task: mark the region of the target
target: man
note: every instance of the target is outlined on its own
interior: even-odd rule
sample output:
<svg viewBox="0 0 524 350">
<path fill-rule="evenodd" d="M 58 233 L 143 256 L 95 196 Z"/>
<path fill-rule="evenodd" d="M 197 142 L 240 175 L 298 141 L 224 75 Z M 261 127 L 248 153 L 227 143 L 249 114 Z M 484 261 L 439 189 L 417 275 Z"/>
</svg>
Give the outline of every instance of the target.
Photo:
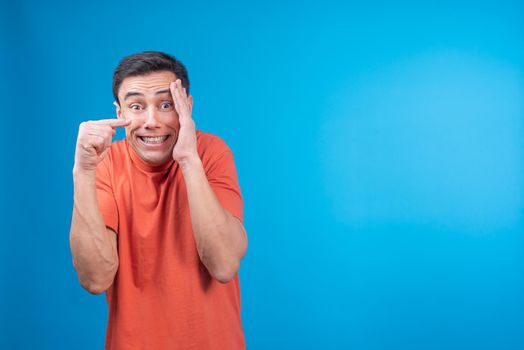
<svg viewBox="0 0 524 350">
<path fill-rule="evenodd" d="M 159 52 L 144 52 L 123 58 L 114 72 L 113 87 L 117 119 L 82 122 L 79 128 L 73 173 L 74 183 L 74 202 L 70 238 L 73 260 L 81 285 L 93 294 L 106 293 L 109 312 L 105 349 L 245 349 L 240 316 L 240 296 L 237 272 L 247 247 L 247 237 L 243 225 L 242 200 L 231 150 L 218 136 L 196 130 L 192 115 L 193 98 L 189 93 L 189 80 L 185 67 L 173 57 Z M 111 141 L 118 127 L 125 127 L 126 139 L 115 142 Z"/>
</svg>

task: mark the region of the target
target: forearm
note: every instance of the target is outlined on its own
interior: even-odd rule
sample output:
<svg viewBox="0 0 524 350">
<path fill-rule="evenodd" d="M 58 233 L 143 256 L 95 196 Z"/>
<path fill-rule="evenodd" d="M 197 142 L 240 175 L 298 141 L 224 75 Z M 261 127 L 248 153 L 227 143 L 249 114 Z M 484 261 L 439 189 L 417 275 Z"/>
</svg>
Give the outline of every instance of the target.
<svg viewBox="0 0 524 350">
<path fill-rule="evenodd" d="M 89 174 L 73 172 L 74 184 L 74 203 L 70 235 L 70 243 L 75 266 L 81 285 L 90 292 L 96 294 L 101 293 L 111 285 L 118 267 L 118 253 L 108 233 L 98 206 L 96 191 L 96 179 L 94 173 Z"/>
<path fill-rule="evenodd" d="M 192 226 L 199 255 L 202 262 L 214 278 L 223 283 L 227 282 L 233 278 L 239 269 L 241 259 L 244 255 L 247 247 L 247 239 L 245 231 L 241 222 L 222 207 L 208 181 L 201 160 L 196 158 L 189 161 L 183 162 L 181 166 L 187 190 Z"/>
</svg>

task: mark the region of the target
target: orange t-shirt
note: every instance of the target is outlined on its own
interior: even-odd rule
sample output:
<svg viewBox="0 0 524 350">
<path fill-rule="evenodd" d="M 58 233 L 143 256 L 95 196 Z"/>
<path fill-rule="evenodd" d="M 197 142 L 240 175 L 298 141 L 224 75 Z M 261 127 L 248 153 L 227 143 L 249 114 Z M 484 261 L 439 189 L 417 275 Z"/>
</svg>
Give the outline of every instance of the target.
<svg viewBox="0 0 524 350">
<path fill-rule="evenodd" d="M 173 161 L 161 166 L 151 166 L 143 162 L 125 139 L 113 143 L 107 155 L 97 168 L 97 193 L 100 210 L 107 226 L 117 232 L 119 265 L 113 284 L 106 292 L 109 313 L 105 348 L 113 350 L 150 349 L 159 350 L 170 349 L 212 349 L 229 350 L 245 348 L 240 311 L 240 292 L 238 275 L 227 284 L 222 284 L 212 278 L 199 258 L 191 224 L 187 192 L 182 172 L 177 163 Z M 197 130 L 197 148 L 209 182 L 221 205 L 233 215 L 243 221 L 243 203 L 238 183 L 232 152 L 220 137 Z"/>
</svg>

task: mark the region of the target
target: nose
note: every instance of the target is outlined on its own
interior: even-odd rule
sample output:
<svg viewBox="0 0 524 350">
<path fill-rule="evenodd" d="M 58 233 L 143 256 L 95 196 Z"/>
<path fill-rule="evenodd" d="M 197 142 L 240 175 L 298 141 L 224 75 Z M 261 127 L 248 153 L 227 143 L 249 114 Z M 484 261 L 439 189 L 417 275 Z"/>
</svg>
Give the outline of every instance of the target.
<svg viewBox="0 0 524 350">
<path fill-rule="evenodd" d="M 144 128 L 152 129 L 160 127 L 160 121 L 159 123 L 157 112 L 154 107 L 150 107 L 148 110 L 147 114 L 147 118 L 144 124 Z"/>
</svg>

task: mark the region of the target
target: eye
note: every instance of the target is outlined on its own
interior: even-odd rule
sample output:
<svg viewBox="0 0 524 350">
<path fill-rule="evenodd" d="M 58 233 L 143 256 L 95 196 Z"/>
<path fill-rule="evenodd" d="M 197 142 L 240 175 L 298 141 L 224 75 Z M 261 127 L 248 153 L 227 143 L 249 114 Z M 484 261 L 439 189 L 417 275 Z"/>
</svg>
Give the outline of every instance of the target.
<svg viewBox="0 0 524 350">
<path fill-rule="evenodd" d="M 165 102 L 161 104 L 161 108 L 164 109 L 168 109 L 172 108 L 172 103 L 170 102 Z"/>
<path fill-rule="evenodd" d="M 132 111 L 133 110 L 137 111 L 141 109 L 141 106 L 137 104 L 132 104 L 134 105 L 130 105 L 129 107 Z"/>
</svg>

